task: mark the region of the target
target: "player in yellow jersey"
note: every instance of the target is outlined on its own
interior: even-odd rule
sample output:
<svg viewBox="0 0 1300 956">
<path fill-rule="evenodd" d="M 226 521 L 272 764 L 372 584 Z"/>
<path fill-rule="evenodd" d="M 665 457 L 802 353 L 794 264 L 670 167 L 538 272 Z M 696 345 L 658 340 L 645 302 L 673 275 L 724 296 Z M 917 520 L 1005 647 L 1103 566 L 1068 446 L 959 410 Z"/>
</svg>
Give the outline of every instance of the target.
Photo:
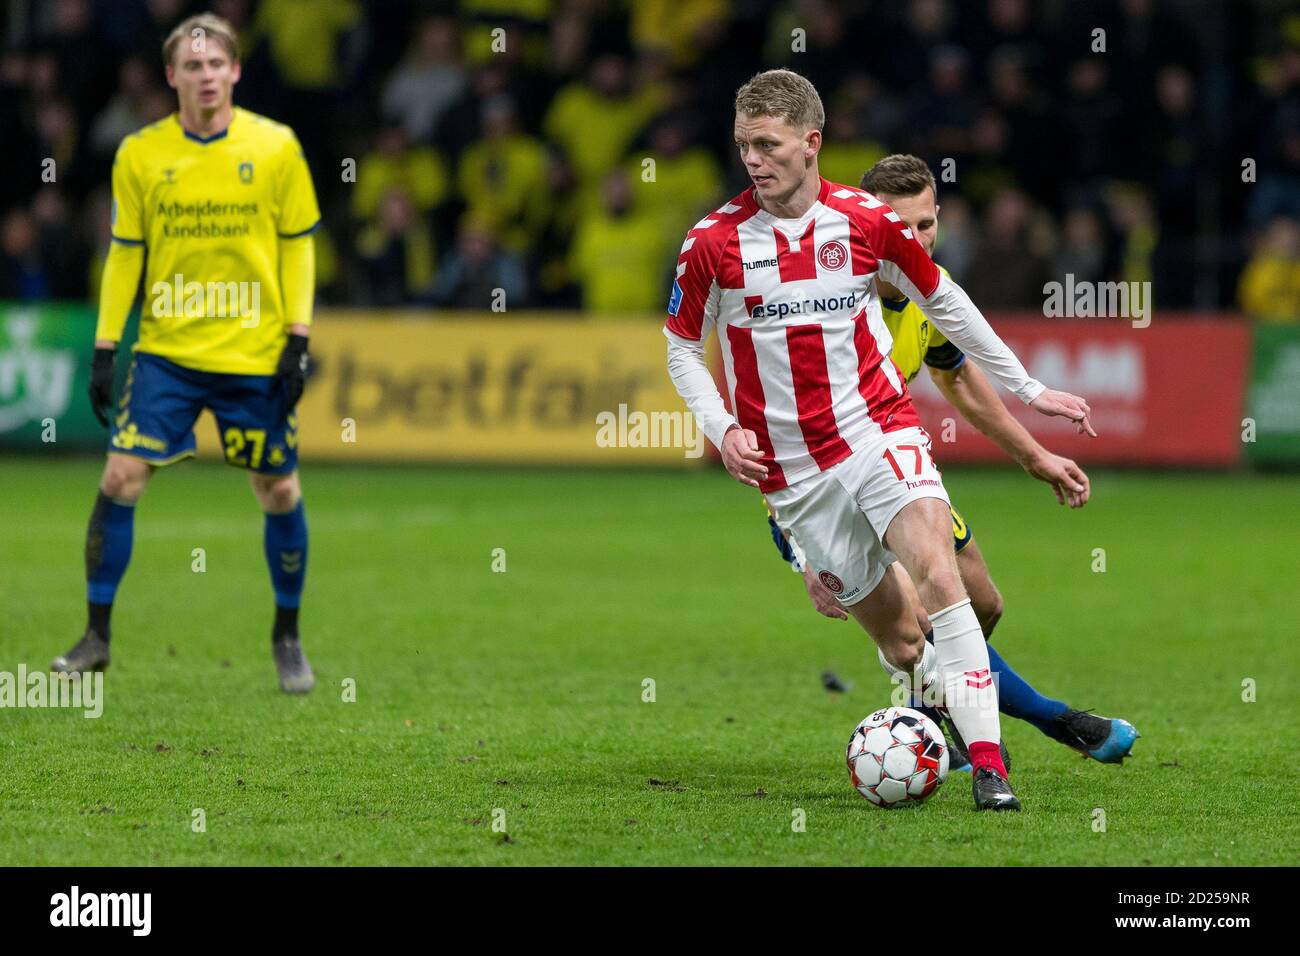
<svg viewBox="0 0 1300 956">
<path fill-rule="evenodd" d="M 890 356 L 908 383 L 926 366 L 938 388 L 963 417 L 991 439 L 1032 476 L 1050 485 L 1060 503 L 1082 508 L 1090 496 L 1089 478 L 1075 462 L 1049 452 L 1007 411 L 986 377 L 898 289 L 878 279 L 885 322 L 894 338 Z M 1127 756 L 1138 734 L 1131 724 L 1121 719 L 1100 717 L 1043 696 L 1016 672 L 990 644 L 988 649 L 991 670 L 997 675 L 1000 709 L 1008 715 L 1029 721 L 1047 735 L 1102 762 L 1117 763 Z M 935 179 L 924 161 L 914 156 L 898 154 L 883 158 L 864 175 L 860 186 L 891 206 L 927 250 L 932 254 L 938 233 L 938 210 Z M 952 508 L 953 531 L 959 571 L 987 640 L 1003 614 L 1003 601 L 966 521 Z M 846 613 L 810 566 L 803 561 L 797 542 L 786 540 L 769 515 L 769 524 L 781 554 L 801 571 L 813 607 L 830 618 L 847 619 Z M 960 762 L 963 749 L 950 722 L 943 721 L 950 741 L 957 744 L 954 760 Z M 923 708 L 936 721 L 943 716 Z"/>
<path fill-rule="evenodd" d="M 228 464 L 249 470 L 253 490 L 265 514 L 264 543 L 276 604 L 271 646 L 283 691 L 307 692 L 315 680 L 298 639 L 298 610 L 305 577 L 308 538 L 297 467 L 295 406 L 304 388 L 314 289 L 313 232 L 321 220 L 310 172 L 291 128 L 234 106 L 231 93 L 241 74 L 237 35 L 228 22 L 207 13 L 182 21 L 163 43 L 166 80 L 178 92 L 178 112 L 123 139 L 114 160 L 112 245 L 102 279 L 90 395 L 95 414 L 111 431 L 108 454 L 86 540 L 88 623 L 82 641 L 52 663 L 52 670 L 71 674 L 102 669 L 109 664 L 110 617 L 116 591 L 130 558 L 135 507 L 153 471 L 195 454 L 194 422 L 205 407 L 213 411 Z M 114 357 L 144 271 L 141 331 L 124 390 L 113 408 Z"/>
</svg>

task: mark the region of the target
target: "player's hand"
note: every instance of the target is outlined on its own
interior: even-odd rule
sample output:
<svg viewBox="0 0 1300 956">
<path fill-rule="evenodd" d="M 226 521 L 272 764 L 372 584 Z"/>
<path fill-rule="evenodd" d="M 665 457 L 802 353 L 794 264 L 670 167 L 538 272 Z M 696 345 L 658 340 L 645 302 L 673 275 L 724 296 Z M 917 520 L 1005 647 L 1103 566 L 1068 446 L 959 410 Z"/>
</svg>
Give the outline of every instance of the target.
<svg viewBox="0 0 1300 956">
<path fill-rule="evenodd" d="M 758 488 L 759 481 L 767 477 L 768 473 L 767 467 L 759 463 L 763 456 L 763 452 L 759 448 L 756 435 L 753 431 L 733 425 L 725 434 L 722 443 L 722 457 L 724 465 L 729 473 L 743 484 Z"/>
<path fill-rule="evenodd" d="M 276 375 L 284 394 L 286 414 L 294 409 L 301 397 L 304 389 L 309 359 L 307 351 L 308 337 L 291 333 L 279 359 Z"/>
<path fill-rule="evenodd" d="M 1090 482 L 1087 475 L 1073 460 L 1044 451 L 1022 464 L 1028 475 L 1051 485 L 1059 504 L 1068 504 L 1072 508 L 1078 508 L 1086 504 L 1090 496 Z"/>
<path fill-rule="evenodd" d="M 1085 400 L 1069 393 L 1046 388 L 1042 393 L 1028 404 L 1044 415 L 1066 417 L 1076 423 L 1079 434 L 1086 434 L 1092 437 L 1098 437 L 1089 421 L 1090 409 Z"/>
<path fill-rule="evenodd" d="M 834 619 L 847 620 L 848 614 L 834 597 L 830 590 L 823 584 L 815 572 L 809 567 L 805 567 L 802 574 L 807 592 L 814 607 L 820 614 Z"/>
<path fill-rule="evenodd" d="M 111 412 L 113 405 L 113 383 L 116 348 L 103 348 L 97 347 L 94 351 L 90 376 L 89 396 L 93 412 L 103 427 L 108 428 L 110 424 L 108 416 Z"/>
</svg>

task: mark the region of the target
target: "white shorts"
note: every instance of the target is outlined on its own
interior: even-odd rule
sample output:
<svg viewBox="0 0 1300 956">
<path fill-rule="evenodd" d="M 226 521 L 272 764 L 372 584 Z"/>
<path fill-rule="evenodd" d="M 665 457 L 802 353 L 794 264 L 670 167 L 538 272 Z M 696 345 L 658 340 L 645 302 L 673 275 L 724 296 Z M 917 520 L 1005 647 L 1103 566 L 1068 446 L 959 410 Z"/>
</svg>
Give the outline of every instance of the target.
<svg viewBox="0 0 1300 956">
<path fill-rule="evenodd" d="M 884 540 L 889 524 L 904 506 L 921 498 L 936 498 L 948 503 L 949 498 L 930 453 L 931 438 L 920 426 L 889 432 L 827 470 L 766 495 L 779 527 L 795 540 L 806 556 L 806 561 L 842 605 L 852 605 L 862 600 L 877 586 L 896 556 L 885 547 Z"/>
</svg>

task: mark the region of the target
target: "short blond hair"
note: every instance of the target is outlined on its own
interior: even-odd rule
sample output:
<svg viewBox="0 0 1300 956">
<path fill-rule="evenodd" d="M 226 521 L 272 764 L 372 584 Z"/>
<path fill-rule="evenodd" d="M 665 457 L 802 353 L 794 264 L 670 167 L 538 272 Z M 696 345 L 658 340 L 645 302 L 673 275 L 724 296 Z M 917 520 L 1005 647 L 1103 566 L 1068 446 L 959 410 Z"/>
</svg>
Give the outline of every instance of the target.
<svg viewBox="0 0 1300 956">
<path fill-rule="evenodd" d="M 212 13 L 204 13 L 189 17 L 176 26 L 163 43 L 162 53 L 165 66 L 173 65 L 176 51 L 182 42 L 189 41 L 193 44 L 203 44 L 209 36 L 222 44 L 232 61 L 238 61 L 240 57 L 237 31 L 227 20 Z M 203 52 L 203 46 L 191 46 L 193 52 Z"/>
<path fill-rule="evenodd" d="M 800 74 L 784 69 L 773 69 L 757 74 L 738 89 L 735 100 L 735 112 L 755 116 L 770 116 L 783 118 L 791 126 L 801 130 L 813 129 L 822 130 L 825 122 L 825 113 L 821 98 L 813 84 Z"/>
</svg>

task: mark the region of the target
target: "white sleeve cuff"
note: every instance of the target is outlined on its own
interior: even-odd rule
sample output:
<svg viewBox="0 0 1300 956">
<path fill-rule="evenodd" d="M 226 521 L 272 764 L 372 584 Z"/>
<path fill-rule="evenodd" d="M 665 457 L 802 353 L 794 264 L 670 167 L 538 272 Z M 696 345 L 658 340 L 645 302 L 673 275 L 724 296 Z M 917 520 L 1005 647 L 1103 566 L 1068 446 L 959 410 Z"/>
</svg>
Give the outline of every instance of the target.
<svg viewBox="0 0 1300 956">
<path fill-rule="evenodd" d="M 727 430 L 738 422 L 727 410 L 706 361 L 704 344 L 679 337 L 665 329 L 665 335 L 668 340 L 667 353 L 668 370 L 678 392 L 696 419 L 697 424 L 714 446 L 721 450 L 721 442 Z"/>
<path fill-rule="evenodd" d="M 1045 390 L 1045 386 L 1029 376 L 1019 359 L 1000 338 L 961 287 L 941 272 L 939 285 L 928 300 L 915 298 L 917 305 L 941 332 L 992 378 L 1027 404 L 1031 402 Z M 910 295 L 916 289 L 904 279 L 904 284 L 898 286 Z"/>
</svg>

